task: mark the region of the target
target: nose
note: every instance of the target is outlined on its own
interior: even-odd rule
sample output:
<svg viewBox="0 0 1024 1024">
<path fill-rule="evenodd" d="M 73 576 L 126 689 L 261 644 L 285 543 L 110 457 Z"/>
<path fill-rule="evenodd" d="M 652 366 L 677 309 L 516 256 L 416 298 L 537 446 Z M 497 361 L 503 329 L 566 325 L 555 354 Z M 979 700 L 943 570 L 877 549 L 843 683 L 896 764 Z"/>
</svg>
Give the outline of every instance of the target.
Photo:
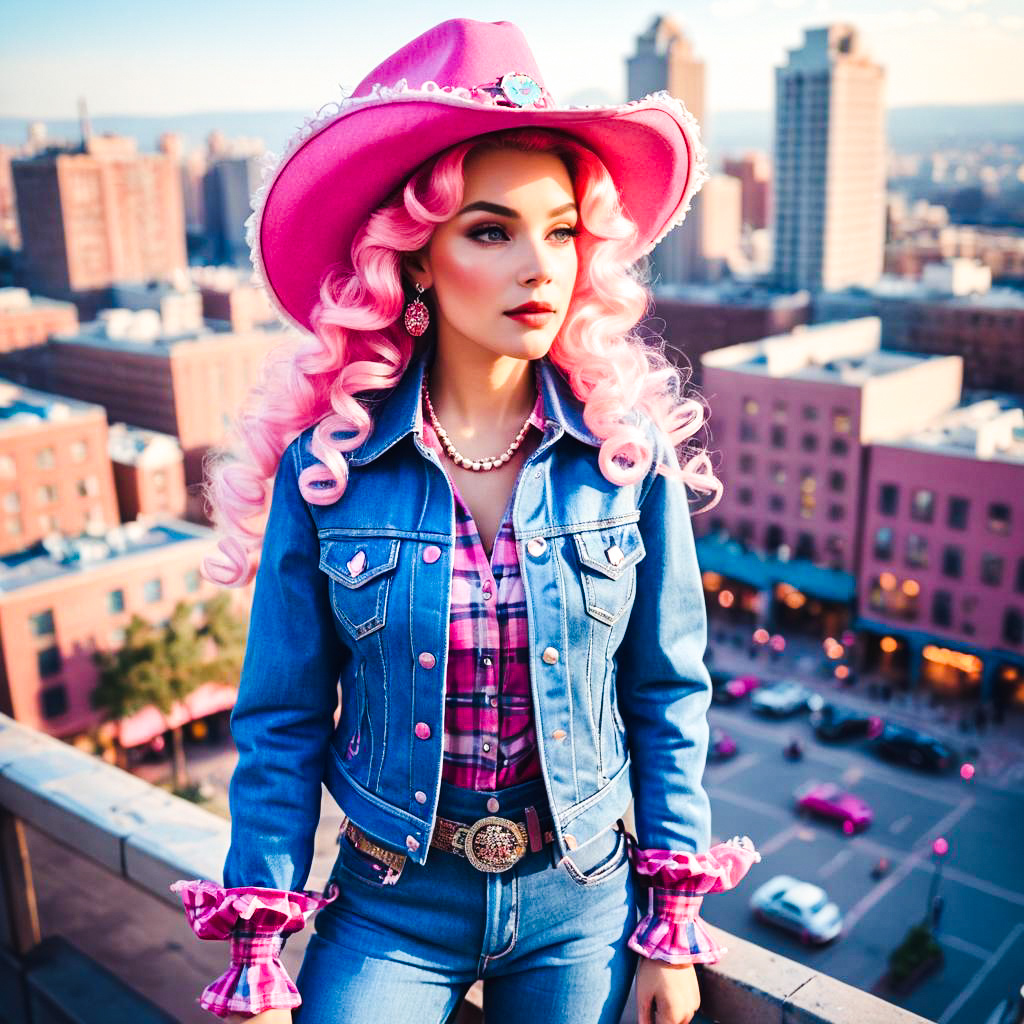
<svg viewBox="0 0 1024 1024">
<path fill-rule="evenodd" d="M 522 284 L 533 286 L 539 283 L 550 282 L 552 275 L 552 263 L 553 255 L 545 244 L 543 239 L 533 239 L 525 236 L 523 243 L 523 253 L 518 277 Z"/>
</svg>

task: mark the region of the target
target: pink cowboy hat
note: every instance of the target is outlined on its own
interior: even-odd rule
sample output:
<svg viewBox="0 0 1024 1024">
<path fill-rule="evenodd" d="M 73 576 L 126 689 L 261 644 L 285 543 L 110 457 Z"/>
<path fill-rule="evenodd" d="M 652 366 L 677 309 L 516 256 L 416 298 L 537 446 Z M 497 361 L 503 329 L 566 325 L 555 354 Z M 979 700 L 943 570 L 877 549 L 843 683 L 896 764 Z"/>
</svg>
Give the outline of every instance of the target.
<svg viewBox="0 0 1024 1024">
<path fill-rule="evenodd" d="M 560 107 L 552 100 L 522 32 L 512 23 L 453 19 L 437 25 L 404 46 L 367 75 L 351 95 L 322 109 L 293 136 L 280 159 L 266 165 L 264 182 L 254 195 L 247 229 L 253 264 L 284 320 L 308 331 L 324 273 L 332 266 L 350 266 L 351 243 L 368 216 L 425 161 L 444 149 L 475 136 L 508 128 L 537 126 L 561 129 L 596 152 L 615 180 L 623 206 L 640 230 L 636 259 L 649 252 L 686 215 L 691 199 L 708 175 L 697 123 L 681 101 L 662 90 L 630 103 L 604 107 Z"/>
</svg>

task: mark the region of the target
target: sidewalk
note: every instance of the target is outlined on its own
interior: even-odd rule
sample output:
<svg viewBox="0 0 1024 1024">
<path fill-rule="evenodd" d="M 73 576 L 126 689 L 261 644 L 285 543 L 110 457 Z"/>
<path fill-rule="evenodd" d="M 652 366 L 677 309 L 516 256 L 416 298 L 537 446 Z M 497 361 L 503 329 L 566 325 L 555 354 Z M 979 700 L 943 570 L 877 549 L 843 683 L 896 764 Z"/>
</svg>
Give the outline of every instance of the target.
<svg viewBox="0 0 1024 1024">
<path fill-rule="evenodd" d="M 931 707 L 929 691 L 894 693 L 888 701 L 881 696 L 883 679 L 869 674 L 860 674 L 855 683 L 848 686 L 823 670 L 825 658 L 820 642 L 807 637 L 787 636 L 785 653 L 777 656 L 762 648 L 752 658 L 749 650 L 751 629 L 731 626 L 712 620 L 709 625 L 709 667 L 739 675 L 750 673 L 771 682 L 792 678 L 817 691 L 828 700 L 879 715 L 885 721 L 921 730 L 941 740 L 953 749 L 961 760 L 969 761 L 975 766 L 977 779 L 999 787 L 1018 786 L 1024 781 L 1024 713 L 1010 708 L 1001 724 L 990 723 L 980 732 L 974 722 L 974 704 L 963 701 L 949 701 Z"/>
</svg>

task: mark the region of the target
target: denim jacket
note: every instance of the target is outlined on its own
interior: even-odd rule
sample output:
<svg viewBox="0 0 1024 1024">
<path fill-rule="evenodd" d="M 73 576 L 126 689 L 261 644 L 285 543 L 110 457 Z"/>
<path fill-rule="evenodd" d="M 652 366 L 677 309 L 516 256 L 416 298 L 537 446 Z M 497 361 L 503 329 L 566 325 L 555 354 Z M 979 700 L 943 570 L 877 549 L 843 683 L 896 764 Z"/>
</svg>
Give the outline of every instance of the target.
<svg viewBox="0 0 1024 1024">
<path fill-rule="evenodd" d="M 232 839 L 224 870 L 224 884 L 300 891 L 307 881 L 321 808 L 321 780 L 347 815 L 381 844 L 421 864 L 427 859 L 441 783 L 444 701 L 454 534 L 454 495 L 436 454 L 423 443 L 420 389 L 430 352 L 414 356 L 398 385 L 375 406 L 373 434 L 348 457 L 348 488 L 334 505 L 309 504 L 296 487 L 299 473 L 313 463 L 310 426 L 286 448 L 276 476 L 253 601 L 247 650 L 231 726 L 240 757 L 230 786 Z M 703 663 L 707 624 L 685 486 L 654 471 L 658 459 L 677 465 L 674 449 L 649 425 L 658 456 L 640 483 L 617 487 L 602 477 L 597 460 L 599 441 L 583 424 L 582 404 L 547 357 L 538 366 L 547 420 L 542 441 L 521 469 L 512 510 L 526 594 L 532 695 L 543 780 L 552 812 L 559 857 L 587 843 L 625 813 L 632 798 L 639 847 L 703 853 L 710 840 L 710 810 L 701 781 L 708 740 L 709 675 Z"/>
</svg>

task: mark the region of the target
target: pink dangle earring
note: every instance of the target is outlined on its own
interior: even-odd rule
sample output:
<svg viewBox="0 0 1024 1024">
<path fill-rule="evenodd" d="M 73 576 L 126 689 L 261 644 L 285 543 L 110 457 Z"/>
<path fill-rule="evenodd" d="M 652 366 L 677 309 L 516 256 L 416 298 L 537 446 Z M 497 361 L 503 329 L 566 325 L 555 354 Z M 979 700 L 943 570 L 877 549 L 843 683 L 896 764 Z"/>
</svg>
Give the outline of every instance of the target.
<svg viewBox="0 0 1024 1024">
<path fill-rule="evenodd" d="M 406 330 L 411 336 L 418 337 L 425 333 L 429 325 L 430 320 L 428 308 L 420 297 L 424 291 L 423 285 L 416 283 L 417 294 L 415 298 L 406 305 L 404 313 L 404 322 Z"/>
</svg>

